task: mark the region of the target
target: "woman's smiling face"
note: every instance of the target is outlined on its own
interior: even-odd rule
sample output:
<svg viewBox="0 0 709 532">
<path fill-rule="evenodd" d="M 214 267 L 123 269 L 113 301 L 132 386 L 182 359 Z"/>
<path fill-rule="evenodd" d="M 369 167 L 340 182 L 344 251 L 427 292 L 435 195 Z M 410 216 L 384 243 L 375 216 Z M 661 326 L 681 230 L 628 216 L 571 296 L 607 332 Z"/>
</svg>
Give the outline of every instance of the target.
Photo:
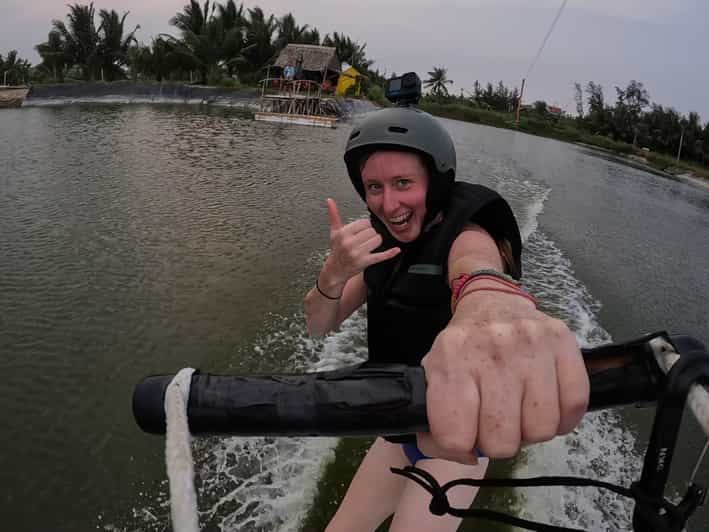
<svg viewBox="0 0 709 532">
<path fill-rule="evenodd" d="M 426 196 L 429 178 L 427 169 L 420 156 L 413 153 L 396 151 L 379 151 L 370 155 L 363 166 L 361 172 L 366 202 L 370 210 L 385 225 L 392 236 L 402 243 L 412 242 L 421 234 L 426 213 Z"/>
</svg>

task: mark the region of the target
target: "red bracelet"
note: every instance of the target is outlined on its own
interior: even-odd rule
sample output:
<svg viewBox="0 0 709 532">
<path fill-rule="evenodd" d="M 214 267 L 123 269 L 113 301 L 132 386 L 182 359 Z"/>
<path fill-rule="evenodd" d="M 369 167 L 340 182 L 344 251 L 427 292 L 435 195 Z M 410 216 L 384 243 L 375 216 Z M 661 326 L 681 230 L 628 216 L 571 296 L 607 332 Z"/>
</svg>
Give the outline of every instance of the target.
<svg viewBox="0 0 709 532">
<path fill-rule="evenodd" d="M 498 282 L 513 289 L 520 289 L 520 283 L 515 281 L 510 281 L 500 277 L 487 274 L 466 274 L 468 273 L 460 275 L 453 280 L 451 288 L 452 288 L 452 300 L 455 301 L 466 286 L 474 280 L 481 279 Z"/>
<path fill-rule="evenodd" d="M 534 297 L 521 290 L 512 290 L 503 288 L 491 287 L 478 287 L 470 290 L 462 294 L 455 302 L 452 306 L 452 313 L 454 313 L 457 306 L 461 299 L 462 299 L 467 295 L 474 292 L 487 291 L 493 291 L 500 292 L 517 295 L 521 296 L 533 303 L 537 308 L 537 303 Z"/>
</svg>

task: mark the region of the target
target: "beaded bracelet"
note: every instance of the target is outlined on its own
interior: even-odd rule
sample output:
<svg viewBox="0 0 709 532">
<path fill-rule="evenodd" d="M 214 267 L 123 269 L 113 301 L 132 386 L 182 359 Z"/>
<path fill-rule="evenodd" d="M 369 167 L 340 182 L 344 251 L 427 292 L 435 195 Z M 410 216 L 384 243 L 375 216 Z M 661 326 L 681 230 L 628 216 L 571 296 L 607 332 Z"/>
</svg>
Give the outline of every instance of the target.
<svg viewBox="0 0 709 532">
<path fill-rule="evenodd" d="M 323 292 L 320 288 L 318 283 L 319 279 L 317 277 L 315 285 L 318 292 L 324 297 L 330 300 L 337 300 L 341 299 L 342 296 L 333 297 Z"/>
<path fill-rule="evenodd" d="M 451 284 L 452 292 L 451 304 L 452 312 L 454 312 L 460 299 L 469 293 L 486 290 L 502 292 L 519 295 L 531 301 L 536 307 L 537 303 L 535 299 L 521 288 L 521 283 L 510 276 L 496 270 L 488 269 L 473 271 L 475 272 L 462 274 L 455 278 Z M 504 288 L 483 287 L 474 289 L 463 293 L 464 289 L 475 280 L 486 280 L 495 282 L 504 286 Z"/>
</svg>

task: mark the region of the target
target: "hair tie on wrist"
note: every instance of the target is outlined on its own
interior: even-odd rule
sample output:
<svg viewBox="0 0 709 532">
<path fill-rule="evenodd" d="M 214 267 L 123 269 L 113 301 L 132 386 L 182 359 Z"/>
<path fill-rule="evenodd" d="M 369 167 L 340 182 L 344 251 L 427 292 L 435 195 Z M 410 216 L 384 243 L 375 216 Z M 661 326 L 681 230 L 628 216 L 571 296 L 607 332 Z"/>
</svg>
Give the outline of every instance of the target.
<svg viewBox="0 0 709 532">
<path fill-rule="evenodd" d="M 342 296 L 332 297 L 322 291 L 319 286 L 318 282 L 319 278 L 316 278 L 316 288 L 319 293 L 324 297 L 330 300 L 337 300 L 341 299 Z"/>
</svg>

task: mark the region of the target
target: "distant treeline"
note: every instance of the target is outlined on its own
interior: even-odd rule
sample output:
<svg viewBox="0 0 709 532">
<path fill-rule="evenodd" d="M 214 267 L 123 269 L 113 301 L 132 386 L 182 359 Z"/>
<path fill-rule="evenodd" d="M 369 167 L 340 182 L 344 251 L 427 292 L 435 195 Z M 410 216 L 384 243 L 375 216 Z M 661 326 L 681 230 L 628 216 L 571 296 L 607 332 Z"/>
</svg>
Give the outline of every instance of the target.
<svg viewBox="0 0 709 532">
<path fill-rule="evenodd" d="M 591 81 L 584 86 L 576 82 L 573 87 L 576 106 L 576 116 L 568 116 L 555 111 L 543 101 L 536 101 L 530 106 L 524 106 L 522 115 L 530 127 L 528 129 L 535 132 L 555 127 L 563 134 L 558 136 L 573 138 L 573 130 L 594 137 L 599 137 L 641 149 L 646 148 L 654 152 L 677 156 L 682 145 L 680 158 L 705 165 L 709 164 L 709 123 L 703 124 L 698 113 L 692 112 L 685 116 L 674 109 L 651 102 L 649 94 L 641 82 L 631 80 L 625 88 L 615 87 L 616 99 L 613 105 L 606 103 L 602 85 Z M 431 90 L 422 102 L 440 110 L 441 105 L 452 104 L 501 113 L 511 113 L 515 111 L 519 94 L 517 88 L 508 88 L 501 81 L 495 86 L 488 82 L 484 88 L 477 80 L 467 95 L 462 90 L 460 96 L 450 95 L 446 85 L 453 82 L 447 78 L 447 69 L 437 66 L 429 73 L 429 78 L 423 83 Z M 505 119 L 479 113 L 480 120 L 492 123 Z M 533 124 L 542 120 L 545 124 Z"/>
<path fill-rule="evenodd" d="M 163 34 L 146 44 L 137 40 L 138 25 L 130 29 L 126 26 L 127 12 L 120 15 L 114 10 L 99 10 L 97 19 L 93 4 L 71 4 L 65 21 L 53 20 L 46 41 L 35 47 L 43 61 L 33 67 L 13 50 L 0 59 L 0 79 L 9 84 L 36 82 L 61 82 L 65 80 L 110 81 L 124 79 L 166 81 L 186 81 L 212 85 L 253 84 L 264 76 L 265 70 L 288 43 L 317 44 L 335 47 L 339 60 L 350 64 L 368 77 L 370 98 L 383 103 L 384 76 L 372 68 L 374 61 L 366 57 L 366 43 L 361 44 L 338 32 L 327 34 L 321 39 L 319 30 L 306 24 L 299 26 L 291 13 L 278 18 L 272 14 L 268 15 L 259 7 L 247 8 L 230 0 L 224 3 L 205 0 L 203 4 L 193 0 L 168 21 L 178 30 L 179 37 Z M 616 97 L 614 105 L 606 103 L 602 86 L 590 80 L 585 86 L 575 83 L 576 117 L 562 116 L 541 100 L 523 109 L 530 131 L 554 127 L 573 137 L 576 131 L 584 135 L 676 156 L 681 146 L 681 158 L 705 165 L 709 162 L 709 124 L 703 124 L 697 112 L 691 112 L 686 116 L 671 108 L 653 103 L 641 82 L 631 81 L 625 88 L 615 87 Z M 454 104 L 482 112 L 513 113 L 519 98 L 519 89 L 506 87 L 503 83 L 482 85 L 476 81 L 471 90 L 454 97 L 446 86 L 452 83 L 445 68 L 435 66 L 424 83 L 429 90 L 422 104 L 443 105 Z M 503 119 L 485 115 L 491 123 Z"/>
<path fill-rule="evenodd" d="M 43 62 L 33 68 L 25 61 L 20 68 L 13 68 L 13 81 L 60 82 L 71 79 L 112 81 L 123 79 L 144 79 L 160 81 L 192 81 L 204 84 L 254 83 L 263 77 L 266 67 L 274 62 L 281 50 L 289 43 L 315 44 L 335 47 L 339 60 L 351 64 L 375 83 L 384 83 L 378 70 L 372 70 L 373 61 L 366 58 L 366 43 L 360 44 L 342 33 L 334 32 L 321 38 L 319 30 L 306 24 L 301 26 L 290 13 L 278 18 L 272 14 L 268 15 L 259 7 L 247 8 L 230 0 L 225 3 L 192 1 L 168 21 L 178 30 L 179 37 L 163 34 L 146 44 L 138 41 L 139 24 L 132 28 L 127 25 L 128 14 L 104 9 L 96 13 L 93 4 L 71 4 L 65 21 L 54 20 L 46 41 L 35 47 Z"/>
<path fill-rule="evenodd" d="M 30 62 L 20 58 L 16 50 L 12 50 L 4 57 L 0 53 L 0 84 L 16 85 L 23 84 L 30 80 L 30 76 L 32 68 Z"/>
</svg>

